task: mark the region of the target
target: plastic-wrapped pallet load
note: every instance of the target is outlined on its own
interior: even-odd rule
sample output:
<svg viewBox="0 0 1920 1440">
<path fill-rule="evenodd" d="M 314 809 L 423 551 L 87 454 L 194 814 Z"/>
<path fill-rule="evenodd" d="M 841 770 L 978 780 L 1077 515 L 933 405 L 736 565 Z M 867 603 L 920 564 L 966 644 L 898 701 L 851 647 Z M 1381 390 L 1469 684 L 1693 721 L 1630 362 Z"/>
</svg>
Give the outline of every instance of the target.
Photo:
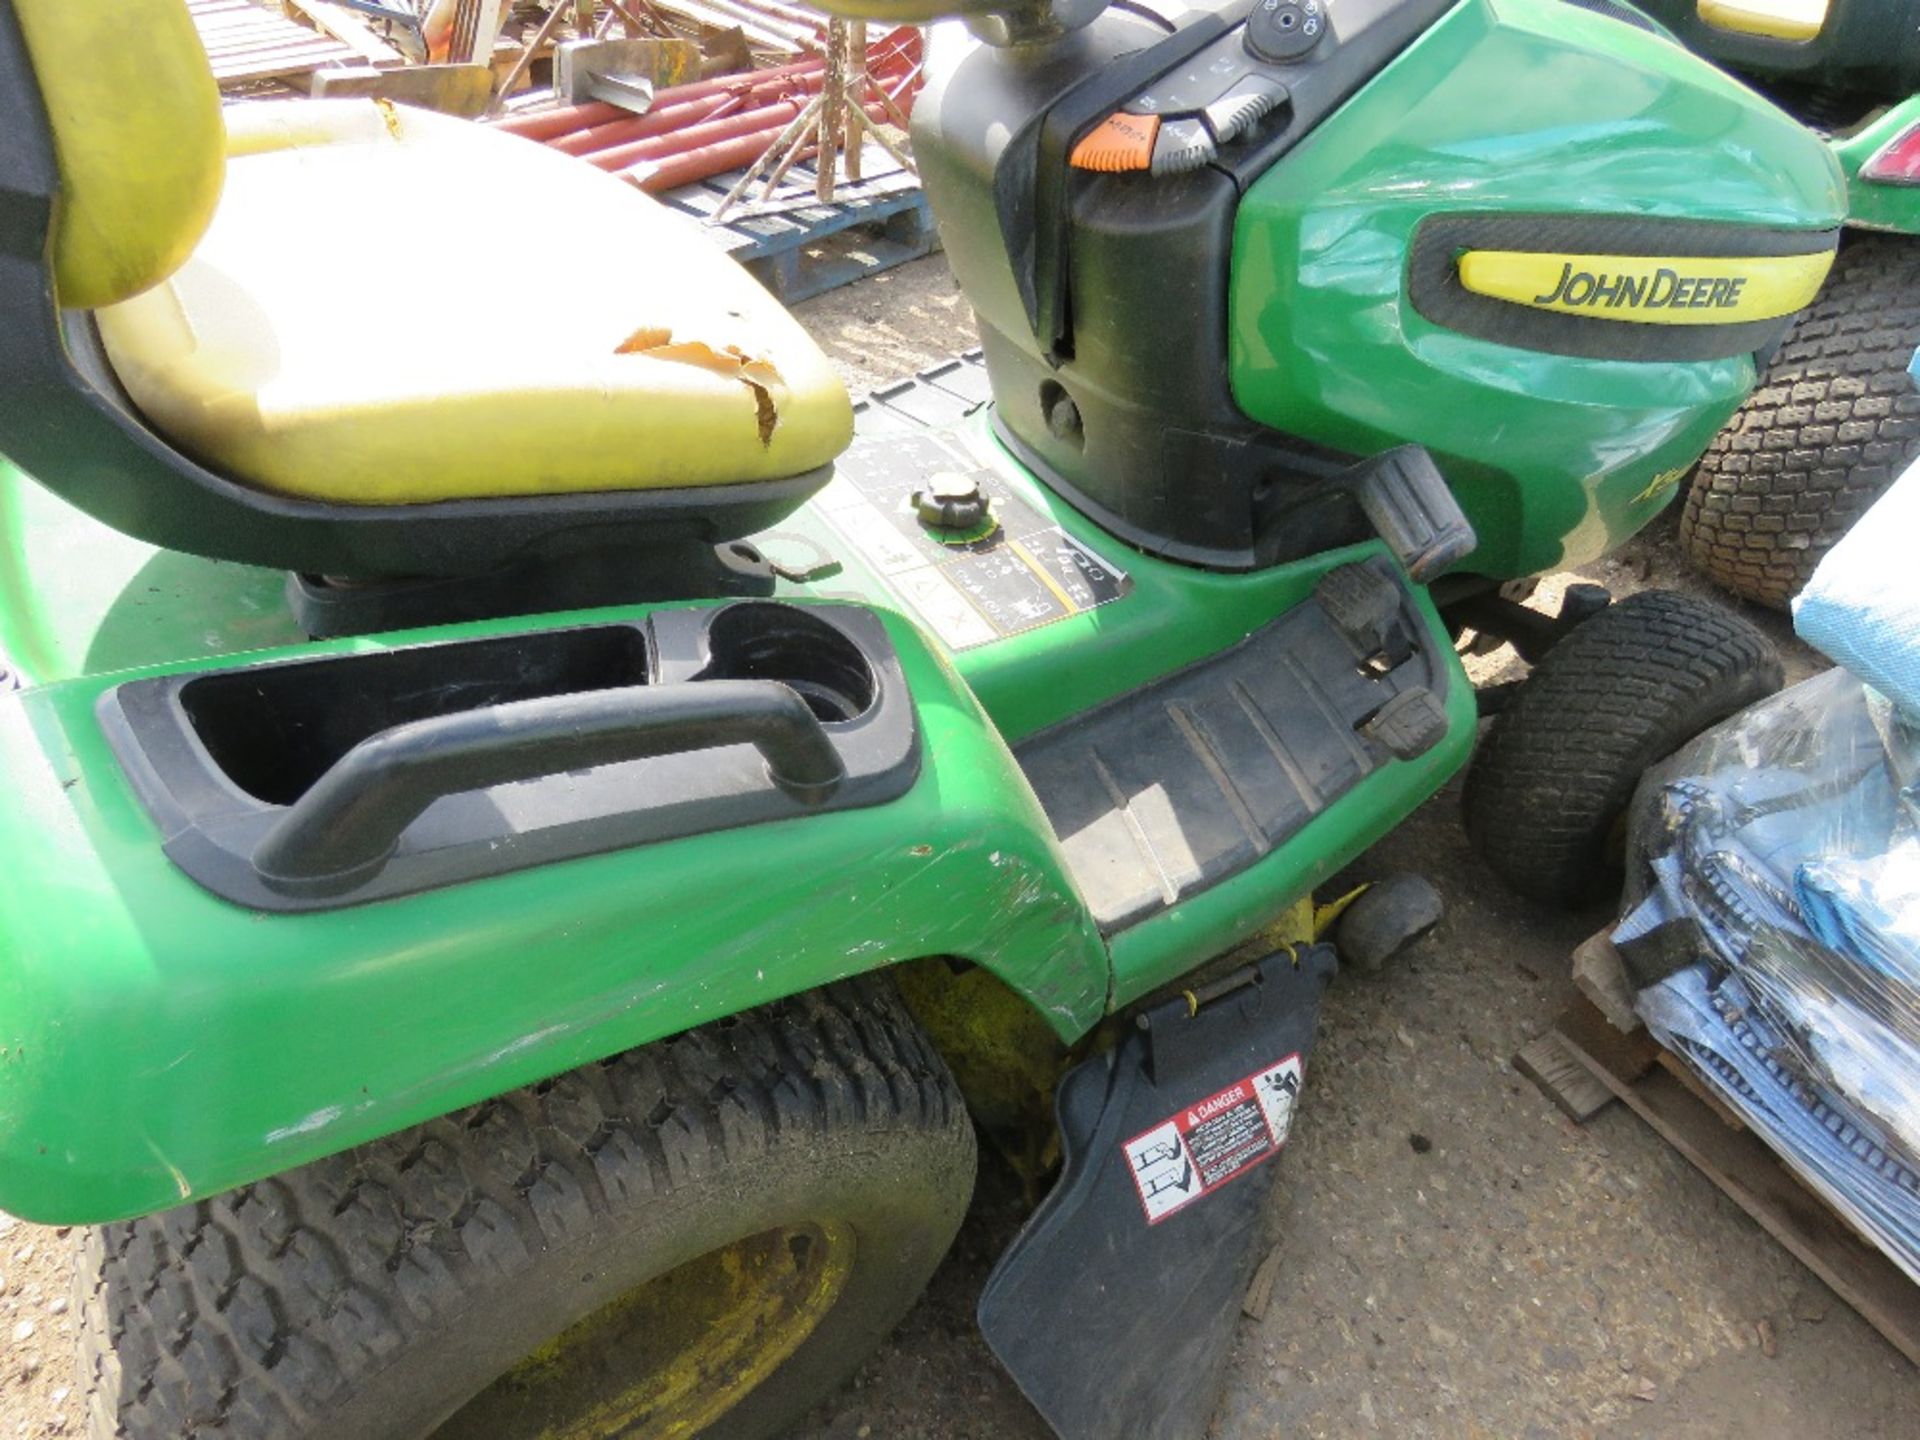
<svg viewBox="0 0 1920 1440">
<path fill-rule="evenodd" d="M 1637 1007 L 1650 1028 L 1816 1188 L 1920 1282 L 1920 572 L 1911 561 L 1912 537 L 1920 533 L 1920 466 L 1902 477 L 1822 564 L 1794 609 L 1801 635 L 1844 664 L 1748 709 L 1648 774 L 1630 812 L 1628 906 L 1613 939 L 1641 988 Z"/>
</svg>

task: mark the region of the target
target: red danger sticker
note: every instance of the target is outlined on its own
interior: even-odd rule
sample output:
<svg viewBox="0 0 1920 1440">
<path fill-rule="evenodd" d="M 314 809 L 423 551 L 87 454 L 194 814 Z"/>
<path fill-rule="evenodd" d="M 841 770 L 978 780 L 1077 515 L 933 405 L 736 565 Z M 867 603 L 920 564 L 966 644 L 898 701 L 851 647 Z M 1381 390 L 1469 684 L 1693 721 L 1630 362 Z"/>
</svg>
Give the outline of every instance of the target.
<svg viewBox="0 0 1920 1440">
<path fill-rule="evenodd" d="M 1303 1074 L 1302 1060 L 1297 1052 L 1180 1111 L 1123 1146 L 1149 1224 L 1156 1224 L 1278 1152 L 1286 1141 Z"/>
</svg>

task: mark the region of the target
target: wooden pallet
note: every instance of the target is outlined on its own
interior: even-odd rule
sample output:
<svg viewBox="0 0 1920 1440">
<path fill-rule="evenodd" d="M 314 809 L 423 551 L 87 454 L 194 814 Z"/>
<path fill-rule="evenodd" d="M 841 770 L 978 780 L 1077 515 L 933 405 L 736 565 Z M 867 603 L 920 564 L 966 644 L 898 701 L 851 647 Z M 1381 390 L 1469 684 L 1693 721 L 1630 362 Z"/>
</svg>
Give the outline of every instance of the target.
<svg viewBox="0 0 1920 1440">
<path fill-rule="evenodd" d="M 217 80 L 223 88 L 263 80 L 305 76 L 326 65 L 367 63 L 362 51 L 336 38 L 306 27 L 249 0 L 188 0 L 188 6 Z"/>
<path fill-rule="evenodd" d="M 1759 1137 L 1642 1028 L 1627 1033 L 1615 1027 L 1590 1000 L 1578 1000 L 1550 1030 L 1515 1056 L 1515 1067 L 1531 1077 L 1562 1111 L 1581 1124 L 1617 1098 L 1662 1136 L 1916 1365 L 1920 1365 L 1920 1289 L 1876 1247 L 1861 1237 Z"/>
<path fill-rule="evenodd" d="M 818 176 L 809 164 L 796 165 L 769 199 L 738 203 L 718 226 L 708 220 L 743 172 L 737 171 L 666 192 L 659 199 L 705 228 L 707 234 L 750 270 L 782 302 L 789 305 L 928 254 L 939 246 L 929 206 L 916 178 L 876 145 L 863 150 L 863 179 L 836 185 L 836 200 L 823 206 L 814 195 Z"/>
</svg>

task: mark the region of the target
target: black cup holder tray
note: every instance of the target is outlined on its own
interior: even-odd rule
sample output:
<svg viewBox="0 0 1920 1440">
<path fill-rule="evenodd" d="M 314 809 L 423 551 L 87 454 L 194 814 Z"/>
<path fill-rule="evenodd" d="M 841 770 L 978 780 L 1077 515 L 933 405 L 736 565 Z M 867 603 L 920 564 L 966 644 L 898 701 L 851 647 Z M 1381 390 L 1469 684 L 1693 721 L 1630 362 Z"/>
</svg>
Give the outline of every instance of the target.
<svg viewBox="0 0 1920 1440">
<path fill-rule="evenodd" d="M 656 841 L 887 802 L 908 791 L 919 773 L 918 723 L 902 669 L 879 617 L 859 607 L 756 601 L 656 612 L 642 621 L 561 628 L 139 679 L 111 688 L 99 701 L 99 720 L 133 788 L 163 833 L 165 853 L 187 875 L 222 898 L 263 911 L 302 911 L 351 905 Z"/>
</svg>

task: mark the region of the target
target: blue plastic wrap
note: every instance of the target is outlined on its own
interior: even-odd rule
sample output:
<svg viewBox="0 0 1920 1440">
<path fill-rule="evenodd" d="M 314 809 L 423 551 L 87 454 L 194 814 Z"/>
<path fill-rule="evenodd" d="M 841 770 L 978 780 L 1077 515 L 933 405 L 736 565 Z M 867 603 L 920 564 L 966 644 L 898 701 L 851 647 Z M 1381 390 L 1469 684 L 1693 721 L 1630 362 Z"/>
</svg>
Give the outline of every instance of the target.
<svg viewBox="0 0 1920 1440">
<path fill-rule="evenodd" d="M 1856 1115 L 1841 1096 L 1807 1081 L 1784 1056 L 1791 1056 L 1792 1042 L 1771 1024 L 1768 1009 L 1731 974 L 1712 981 L 1709 966 L 1696 965 L 1647 990 L 1640 999 L 1640 1012 L 1662 1044 L 1679 1055 L 1777 1151 L 1786 1156 L 1815 1189 L 1846 1214 L 1916 1281 L 1920 1281 L 1920 1176 L 1871 1121 Z"/>
<path fill-rule="evenodd" d="M 1850 673 L 1836 668 L 1745 711 L 1647 775 L 1629 814 L 1629 904 L 1613 939 L 1641 988 L 1639 1011 L 1661 1042 L 1681 1056 L 1822 1193 L 1920 1282 L 1920 803 L 1920 727 Z"/>
<path fill-rule="evenodd" d="M 1794 627 L 1805 640 L 1879 690 L 1910 715 L 1920 717 L 1920 568 L 1915 543 L 1920 540 L 1920 462 L 1907 470 L 1826 555 L 1793 605 Z"/>
</svg>

